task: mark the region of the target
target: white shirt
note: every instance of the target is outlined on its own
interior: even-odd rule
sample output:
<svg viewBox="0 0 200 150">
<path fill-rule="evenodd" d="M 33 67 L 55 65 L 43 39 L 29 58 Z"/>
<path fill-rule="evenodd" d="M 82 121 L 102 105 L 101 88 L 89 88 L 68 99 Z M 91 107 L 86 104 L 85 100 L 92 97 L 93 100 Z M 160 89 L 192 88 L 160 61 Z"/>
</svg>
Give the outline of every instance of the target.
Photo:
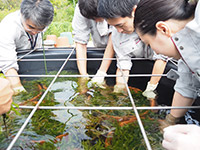
<svg viewBox="0 0 200 150">
<path fill-rule="evenodd" d="M 89 42 L 90 36 L 91 35 L 93 42 L 96 48 L 97 47 L 106 47 L 107 45 L 109 34 L 110 34 L 112 30 L 111 26 L 109 29 L 108 26 L 108 25 L 106 21 L 102 22 L 103 23 L 98 23 L 94 20 L 85 18 L 80 12 L 78 5 L 77 3 L 75 10 L 73 19 L 72 24 L 74 37 L 74 41 L 78 43 L 85 44 L 86 44 Z"/>
<path fill-rule="evenodd" d="M 150 48 L 146 48 L 145 44 L 144 44 L 136 33 L 137 32 L 134 32 L 130 34 L 119 33 L 116 28 L 113 28 L 112 34 L 112 38 L 113 46 L 116 56 L 119 60 L 117 63 L 117 67 L 126 70 L 131 70 L 132 64 L 131 58 L 134 57 L 141 58 L 145 57 L 146 58 L 152 58 L 153 56 L 153 52 Z"/>
<path fill-rule="evenodd" d="M 178 71 L 179 77 L 176 82 L 174 89 L 183 96 L 189 98 L 196 99 L 198 95 L 200 98 L 200 41 L 200 1 L 198 1 L 197 7 L 196 7 L 194 19 L 185 26 L 186 27 L 173 35 L 172 39 L 181 56 L 181 58 L 178 63 Z"/>
<path fill-rule="evenodd" d="M 17 59 L 17 49 L 31 49 L 31 43 L 27 34 L 28 33 L 26 33 L 21 21 L 21 15 L 19 10 L 17 11 L 9 14 L 1 21 L 0 26 L 0 70 L 4 72 L 5 74 L 9 69 L 13 68 L 17 70 L 19 69 L 17 62 L 15 62 Z M 42 40 L 41 32 L 38 36 L 36 43 L 35 48 L 38 48 L 42 46 Z M 33 39 L 36 39 L 36 34 L 34 37 L 33 35 Z M 35 43 L 34 40 L 33 43 Z"/>
</svg>

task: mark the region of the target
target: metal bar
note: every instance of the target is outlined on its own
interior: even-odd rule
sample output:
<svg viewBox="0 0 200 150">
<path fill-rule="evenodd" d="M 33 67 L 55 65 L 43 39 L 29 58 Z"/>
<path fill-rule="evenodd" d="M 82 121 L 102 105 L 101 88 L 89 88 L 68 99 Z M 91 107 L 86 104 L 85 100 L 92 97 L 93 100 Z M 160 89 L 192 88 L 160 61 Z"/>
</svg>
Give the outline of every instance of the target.
<svg viewBox="0 0 200 150">
<path fill-rule="evenodd" d="M 71 51 L 75 48 L 73 47 L 60 47 L 48 48 L 44 47 L 45 51 Z M 87 47 L 87 50 L 97 51 L 101 50 L 103 51 L 106 49 L 104 48 L 91 47 Z M 30 51 L 32 49 L 18 49 L 17 53 L 26 52 Z M 37 48 L 36 51 L 43 51 L 43 48 Z"/>
<path fill-rule="evenodd" d="M 34 114 L 43 100 L 47 94 L 49 90 L 58 77 L 58 76 L 61 72 L 71 56 L 75 49 L 76 48 L 74 48 L 71 53 L 70 53 L 68 57 L 59 70 L 56 76 L 52 81 L 50 85 L 49 85 L 47 89 L 42 96 L 32 111 L 22 126 L 19 131 L 14 138 L 7 149 L 8 150 L 10 150 L 13 146 L 23 131 L 27 125 Z"/>
<path fill-rule="evenodd" d="M 178 66 L 178 61 L 172 58 L 170 58 L 166 61 L 169 61 L 176 66 Z"/>
<path fill-rule="evenodd" d="M 68 60 L 70 61 L 85 60 L 91 61 L 102 60 L 118 60 L 115 58 L 86 58 L 88 59 L 80 58 L 72 58 Z M 21 58 L 17 61 L 22 61 L 20 62 L 27 61 L 25 62 L 29 61 L 31 62 L 38 61 L 36 62 L 40 61 L 44 61 L 44 59 L 23 59 Z M 144 58 L 132 58 L 129 60 L 150 60 L 152 59 Z M 65 61 L 65 59 L 46 59 L 46 61 Z M 7 59 L 1 59 L 0 62 L 7 61 L 14 61 L 10 59 L 11 60 Z M 121 60 L 127 60 L 125 59 L 118 59 Z"/>
<path fill-rule="evenodd" d="M 73 46 L 71 49 L 71 47 L 67 47 L 65 48 L 44 48 L 46 52 L 47 51 L 72 51 L 73 50 Z M 31 49 L 18 49 L 17 52 L 17 54 L 29 52 Z M 43 48 L 38 48 L 34 50 L 38 52 L 43 51 Z"/>
<path fill-rule="evenodd" d="M 36 50 L 32 50 L 30 51 L 26 54 L 22 56 L 18 59 L 13 61 L 9 64 L 3 67 L 1 70 L 3 70 L 11 65 L 12 65 L 23 58 L 24 57 L 30 54 Z"/>
<path fill-rule="evenodd" d="M 137 110 L 156 110 L 171 109 L 200 109 L 200 106 L 176 106 L 178 107 L 170 106 L 158 106 L 154 107 L 137 107 Z"/>
<path fill-rule="evenodd" d="M 138 123 L 142 134 L 148 150 L 151 150 L 152 149 L 147 136 L 143 125 L 141 119 L 137 110 L 136 107 L 135 103 L 130 91 L 124 75 L 124 74 L 120 65 L 120 63 L 118 64 L 119 66 L 119 68 L 121 72 L 123 78 L 127 91 L 130 98 L 131 104 L 132 102 L 132 107 L 135 113 L 135 115 L 137 119 L 137 121 Z M 118 62 L 120 61 L 118 60 L 117 60 Z"/>
<path fill-rule="evenodd" d="M 26 78 L 31 77 L 36 77 L 34 78 L 39 77 L 52 77 L 52 78 L 56 76 L 57 75 L 5 75 L 5 77 L 28 77 Z M 124 77 L 145 77 L 160 76 L 167 76 L 167 74 L 134 74 L 136 75 L 131 75 L 125 76 L 124 74 Z M 58 75 L 58 77 L 93 77 L 96 75 Z M 117 75 L 107 75 L 104 77 L 121 77 L 123 76 Z M 98 76 L 96 77 L 100 77 L 102 76 Z"/>
<path fill-rule="evenodd" d="M 80 107 L 72 106 L 39 106 L 38 109 L 44 109 L 61 110 L 67 110 L 69 109 L 78 110 L 76 109 L 81 110 L 131 110 L 134 108 L 132 107 L 122 107 L 124 106 L 118 107 L 89 107 L 81 106 L 83 107 L 78 106 Z M 152 107 L 146 106 L 148 107 L 142 106 L 144 107 L 136 107 L 137 110 L 157 110 L 174 109 L 200 109 L 200 106 L 181 106 L 177 107 L 169 106 L 160 106 Z M 36 107 L 34 106 L 19 106 L 20 109 L 33 109 Z M 18 108 L 19 107 L 13 106 L 14 108 Z"/>
<path fill-rule="evenodd" d="M 146 144 L 148 150 L 151 150 L 151 147 L 143 126 L 141 119 L 137 110 L 151 110 L 156 109 L 154 110 L 161 109 L 200 109 L 200 106 L 179 107 L 162 106 L 154 107 L 136 107 L 132 96 L 128 87 L 128 85 L 126 82 L 126 88 L 132 104 L 132 107 L 71 107 L 55 106 L 57 107 L 49 106 L 39 106 L 45 97 L 48 92 L 50 88 L 55 82 L 58 77 L 93 77 L 96 75 L 86 75 L 88 76 L 82 75 L 59 75 L 68 61 L 85 60 L 91 60 L 89 61 L 98 60 L 115 60 L 119 61 L 120 60 L 115 58 L 108 59 L 98 58 L 77 59 L 70 59 L 70 58 L 73 53 L 75 49 L 73 48 L 72 52 L 69 48 L 71 52 L 68 57 L 67 59 L 46 59 L 46 61 L 65 61 L 62 66 L 59 70 L 56 75 L 18 75 L 17 77 L 52 77 L 54 78 L 49 86 L 40 99 L 36 105 L 37 106 L 19 106 L 20 109 L 33 109 L 32 111 L 23 125 L 13 140 L 10 144 L 7 150 L 10 150 L 13 146 L 25 128 L 36 111 L 38 109 L 57 109 L 55 110 L 64 109 L 62 110 L 69 109 L 90 110 L 134 110 L 139 125 Z M 123 77 L 123 78 L 125 82 L 125 77 L 142 77 L 161 76 L 167 76 L 167 74 L 159 74 L 155 75 L 149 74 L 143 74 L 131 75 L 125 76 L 122 71 L 122 76 L 112 75 L 108 75 L 105 77 Z M 34 51 L 36 51 L 34 50 L 30 52 L 13 62 L 14 63 L 18 61 L 45 61 L 42 59 L 21 59 L 23 58 Z M 151 59 L 141 58 L 133 58 L 130 60 L 149 60 Z M 56 49 L 59 50 L 69 50 L 67 49 Z M 5 76 L 8 77 L 15 77 L 17 76 Z M 49 50 L 56 50 L 54 49 L 46 49 Z M 121 60 L 125 60 L 123 59 L 119 59 Z M 4 61 L 6 60 L 2 60 L 0 61 Z M 176 64 L 172 61 L 172 63 Z M 36 50 L 38 51 L 40 51 L 41 50 Z M 22 51 L 25 52 L 27 51 Z"/>
</svg>

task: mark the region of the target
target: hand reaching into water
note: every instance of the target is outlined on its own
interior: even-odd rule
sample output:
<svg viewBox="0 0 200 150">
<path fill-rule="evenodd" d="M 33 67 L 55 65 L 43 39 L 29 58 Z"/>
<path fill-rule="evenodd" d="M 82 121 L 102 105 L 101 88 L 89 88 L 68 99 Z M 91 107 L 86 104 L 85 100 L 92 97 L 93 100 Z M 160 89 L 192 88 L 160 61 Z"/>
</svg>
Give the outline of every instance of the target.
<svg viewBox="0 0 200 150">
<path fill-rule="evenodd" d="M 125 95 L 129 94 L 127 92 L 127 90 L 125 84 L 116 84 L 114 87 L 114 91 L 112 92 L 117 93 L 121 93 Z"/>
<path fill-rule="evenodd" d="M 80 77 L 82 78 L 78 78 L 78 90 L 80 94 L 86 94 L 88 90 L 87 84 L 89 79 L 91 78 L 85 77 Z"/>
<path fill-rule="evenodd" d="M 98 70 L 96 74 L 92 79 L 91 81 L 93 85 L 94 84 L 101 88 L 105 89 L 107 87 L 103 86 L 105 85 L 105 80 L 104 80 L 106 75 L 108 74 L 105 72 L 101 72 L 103 71 Z"/>
<path fill-rule="evenodd" d="M 148 100 L 153 99 L 155 99 L 157 95 L 155 91 L 156 88 L 158 84 L 153 85 L 155 84 L 150 84 L 150 82 L 148 82 L 146 89 L 142 94 L 143 96 L 147 97 Z"/>
</svg>

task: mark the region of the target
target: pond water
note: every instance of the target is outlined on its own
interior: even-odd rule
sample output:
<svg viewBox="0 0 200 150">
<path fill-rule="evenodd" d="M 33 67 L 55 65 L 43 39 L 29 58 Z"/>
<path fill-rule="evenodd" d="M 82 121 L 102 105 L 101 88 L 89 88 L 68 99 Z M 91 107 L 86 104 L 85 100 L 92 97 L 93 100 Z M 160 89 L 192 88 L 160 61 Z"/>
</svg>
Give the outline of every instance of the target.
<svg viewBox="0 0 200 150">
<path fill-rule="evenodd" d="M 77 150 L 117 149 L 142 149 L 140 150 L 146 149 L 146 146 L 134 113 L 132 110 L 48 110 L 37 110 L 12 149 L 19 150 L 23 149 L 30 150 L 34 149 Z M 117 94 L 113 93 L 113 87 L 106 86 L 106 89 L 101 89 L 93 86 L 88 82 L 82 83 L 82 79 L 72 78 L 59 78 L 53 85 L 41 104 L 40 106 L 102 106 L 106 107 L 117 106 L 132 107 L 129 97 L 121 94 Z M 29 115 L 31 111 L 30 109 L 18 109 L 17 111 L 22 115 L 17 115 L 12 111 L 7 115 L 6 122 L 6 128 L 2 118 L 0 123 L 2 131 L 0 134 L 0 149 L 3 150 L 7 148 Z M 20 105 L 29 106 L 34 106 L 49 85 L 52 79 L 42 78 L 38 80 L 28 81 L 23 81 L 24 86 L 28 92 L 26 93 L 22 93 L 14 97 L 14 102 Z M 161 144 L 162 136 L 158 128 L 158 119 L 160 114 L 151 111 L 141 110 L 139 112 L 148 138 L 153 149 L 162 149 Z M 130 88 L 132 95 L 137 106 L 149 106 L 149 101 L 142 96 L 141 91 L 136 91 L 132 88 Z"/>
</svg>

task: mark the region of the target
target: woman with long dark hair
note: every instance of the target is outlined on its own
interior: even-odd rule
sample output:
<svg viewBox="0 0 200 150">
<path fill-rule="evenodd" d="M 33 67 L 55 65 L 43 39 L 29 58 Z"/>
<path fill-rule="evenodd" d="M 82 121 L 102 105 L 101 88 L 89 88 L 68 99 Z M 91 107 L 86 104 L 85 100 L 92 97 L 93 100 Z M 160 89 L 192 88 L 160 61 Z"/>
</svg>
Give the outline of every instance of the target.
<svg viewBox="0 0 200 150">
<path fill-rule="evenodd" d="M 173 99 L 172 106 L 191 106 L 196 98 L 200 96 L 200 39 L 200 2 L 192 0 L 141 0 L 139 3 L 135 13 L 134 23 L 136 31 L 140 37 L 145 43 L 149 44 L 154 51 L 159 54 L 163 54 L 176 59 L 179 60 L 178 65 L 178 79 L 176 80 L 175 91 Z M 198 147 L 198 143 L 188 144 L 188 142 L 196 142 L 193 140 L 194 134 L 188 134 L 188 130 L 184 128 L 187 126 L 178 126 L 179 130 L 175 126 L 176 130 L 180 135 L 184 135 L 189 136 L 188 140 L 183 141 L 183 143 L 178 145 L 174 144 L 174 140 L 176 142 L 182 138 L 175 138 L 176 132 L 165 133 L 164 136 L 163 146 L 168 149 L 187 149 L 187 143 L 190 150 L 192 145 Z M 172 109 L 169 115 L 167 115 L 165 120 L 161 122 L 161 129 L 162 129 L 170 125 L 173 125 L 178 123 L 181 117 L 185 115 L 187 109 Z M 200 130 L 198 126 L 197 130 Z M 166 132 L 169 129 L 165 129 Z"/>
</svg>

